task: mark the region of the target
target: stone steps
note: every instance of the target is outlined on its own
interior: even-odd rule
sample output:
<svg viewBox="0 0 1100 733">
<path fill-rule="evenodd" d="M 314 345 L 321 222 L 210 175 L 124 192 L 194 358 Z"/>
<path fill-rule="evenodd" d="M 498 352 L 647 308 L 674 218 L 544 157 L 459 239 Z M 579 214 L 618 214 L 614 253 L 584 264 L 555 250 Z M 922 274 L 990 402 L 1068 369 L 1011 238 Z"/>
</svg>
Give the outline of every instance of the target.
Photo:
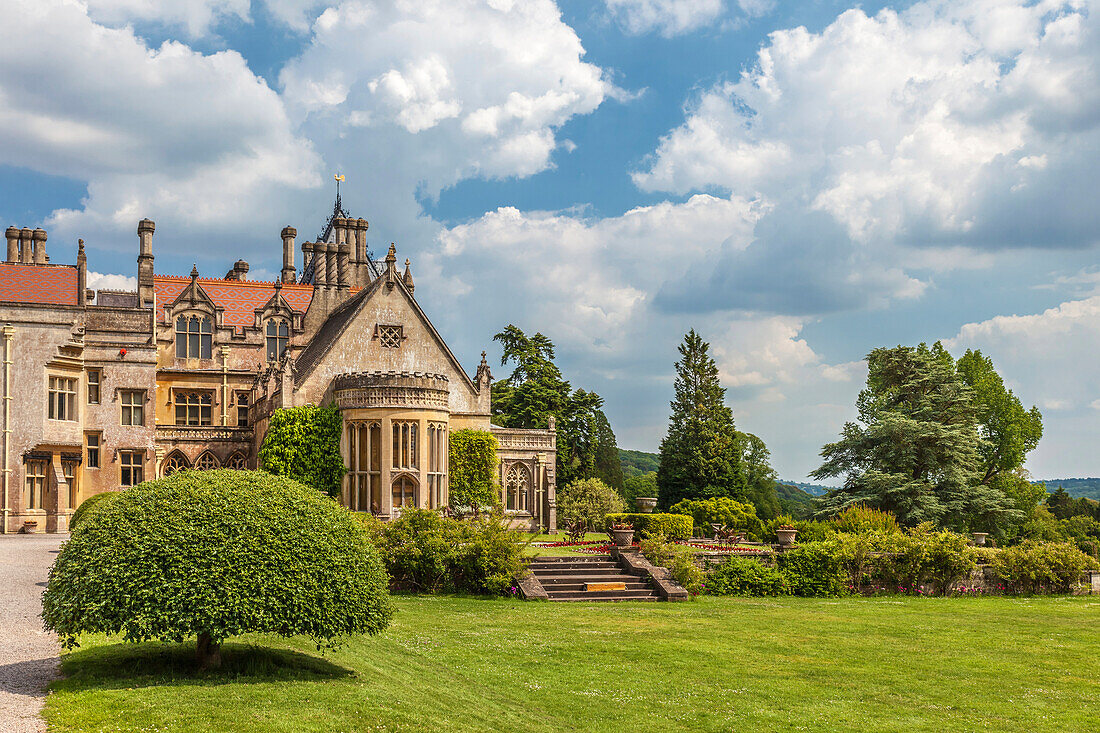
<svg viewBox="0 0 1100 733">
<path fill-rule="evenodd" d="M 624 573 L 621 567 L 606 555 L 579 558 L 569 557 L 539 558 L 531 563 L 530 570 L 542 586 L 551 601 L 571 602 L 586 601 L 656 601 L 661 599 L 648 582 L 637 576 Z M 625 585 L 625 589 L 601 590 L 584 590 L 589 583 L 621 583 Z"/>
</svg>

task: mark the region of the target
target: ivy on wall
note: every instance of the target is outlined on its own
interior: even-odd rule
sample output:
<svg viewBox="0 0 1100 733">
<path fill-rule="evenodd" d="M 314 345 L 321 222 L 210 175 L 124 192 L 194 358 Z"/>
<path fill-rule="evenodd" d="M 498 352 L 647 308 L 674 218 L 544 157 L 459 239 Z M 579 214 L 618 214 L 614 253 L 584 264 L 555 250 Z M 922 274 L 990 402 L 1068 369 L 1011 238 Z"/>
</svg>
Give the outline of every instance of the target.
<svg viewBox="0 0 1100 733">
<path fill-rule="evenodd" d="M 499 502 L 493 478 L 497 460 L 496 453 L 499 446 L 496 438 L 490 432 L 470 429 L 453 431 L 450 436 L 449 457 L 451 475 L 449 493 L 451 506 L 491 506 Z"/>
<path fill-rule="evenodd" d="M 261 467 L 270 473 L 290 477 L 334 497 L 340 496 L 343 476 L 347 471 L 340 450 L 342 416 L 337 408 L 309 405 L 301 407 L 278 409 L 272 416 L 259 453 Z"/>
</svg>

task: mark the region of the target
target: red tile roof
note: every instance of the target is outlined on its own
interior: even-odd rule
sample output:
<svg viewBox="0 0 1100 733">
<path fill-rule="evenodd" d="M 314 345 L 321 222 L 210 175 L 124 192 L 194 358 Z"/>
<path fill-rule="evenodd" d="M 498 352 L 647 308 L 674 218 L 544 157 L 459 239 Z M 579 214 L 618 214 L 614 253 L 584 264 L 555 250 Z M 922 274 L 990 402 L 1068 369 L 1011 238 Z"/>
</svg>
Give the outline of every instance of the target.
<svg viewBox="0 0 1100 733">
<path fill-rule="evenodd" d="M 78 275 L 77 268 L 72 266 L 0 263 L 0 301 L 11 302 L 68 305 L 78 305 Z"/>
<path fill-rule="evenodd" d="M 224 309 L 223 325 L 227 327 L 253 326 L 254 321 L 254 310 L 263 308 L 275 293 L 275 284 L 271 282 L 225 280 L 221 279 L 198 278 L 198 284 L 216 304 Z M 157 321 L 164 321 L 164 306 L 171 304 L 192 280 L 188 277 L 154 275 L 154 286 L 158 307 Z M 281 288 L 281 295 L 295 311 L 303 313 L 308 309 L 313 293 L 313 286 L 308 284 L 283 284 Z"/>
</svg>

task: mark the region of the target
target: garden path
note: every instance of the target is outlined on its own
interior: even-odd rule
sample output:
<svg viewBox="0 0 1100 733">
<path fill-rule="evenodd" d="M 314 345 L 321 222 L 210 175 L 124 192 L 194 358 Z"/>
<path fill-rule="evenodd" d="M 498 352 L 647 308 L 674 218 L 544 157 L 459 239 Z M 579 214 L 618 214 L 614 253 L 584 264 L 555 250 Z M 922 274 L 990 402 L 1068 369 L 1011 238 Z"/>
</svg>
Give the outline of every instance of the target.
<svg viewBox="0 0 1100 733">
<path fill-rule="evenodd" d="M 68 535 L 0 535 L 0 588 L 5 596 L 0 608 L 0 729 L 12 733 L 38 733 L 47 729 L 40 715 L 48 684 L 59 675 L 59 646 L 55 635 L 42 630 L 41 609 L 41 595 L 57 551 Z"/>
</svg>

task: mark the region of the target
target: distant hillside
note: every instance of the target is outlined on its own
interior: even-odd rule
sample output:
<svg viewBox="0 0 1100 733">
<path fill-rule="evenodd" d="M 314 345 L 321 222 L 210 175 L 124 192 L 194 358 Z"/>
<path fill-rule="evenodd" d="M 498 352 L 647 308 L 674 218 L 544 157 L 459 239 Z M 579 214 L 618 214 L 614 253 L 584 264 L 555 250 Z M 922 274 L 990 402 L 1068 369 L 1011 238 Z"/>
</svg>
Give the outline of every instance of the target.
<svg viewBox="0 0 1100 733">
<path fill-rule="evenodd" d="M 800 482 L 790 481 L 780 479 L 779 483 L 797 487 L 803 491 L 813 496 L 822 496 L 836 487 Z"/>
<path fill-rule="evenodd" d="M 1048 491 L 1054 493 L 1060 485 L 1067 493 L 1075 498 L 1084 497 L 1100 501 L 1100 478 L 1062 478 L 1060 479 L 1048 479 L 1032 482 L 1038 484 L 1045 484 Z"/>
<path fill-rule="evenodd" d="M 659 465 L 659 455 L 655 453 L 622 449 L 619 449 L 620 459 L 623 469 L 624 477 L 628 478 L 657 470 Z"/>
</svg>

